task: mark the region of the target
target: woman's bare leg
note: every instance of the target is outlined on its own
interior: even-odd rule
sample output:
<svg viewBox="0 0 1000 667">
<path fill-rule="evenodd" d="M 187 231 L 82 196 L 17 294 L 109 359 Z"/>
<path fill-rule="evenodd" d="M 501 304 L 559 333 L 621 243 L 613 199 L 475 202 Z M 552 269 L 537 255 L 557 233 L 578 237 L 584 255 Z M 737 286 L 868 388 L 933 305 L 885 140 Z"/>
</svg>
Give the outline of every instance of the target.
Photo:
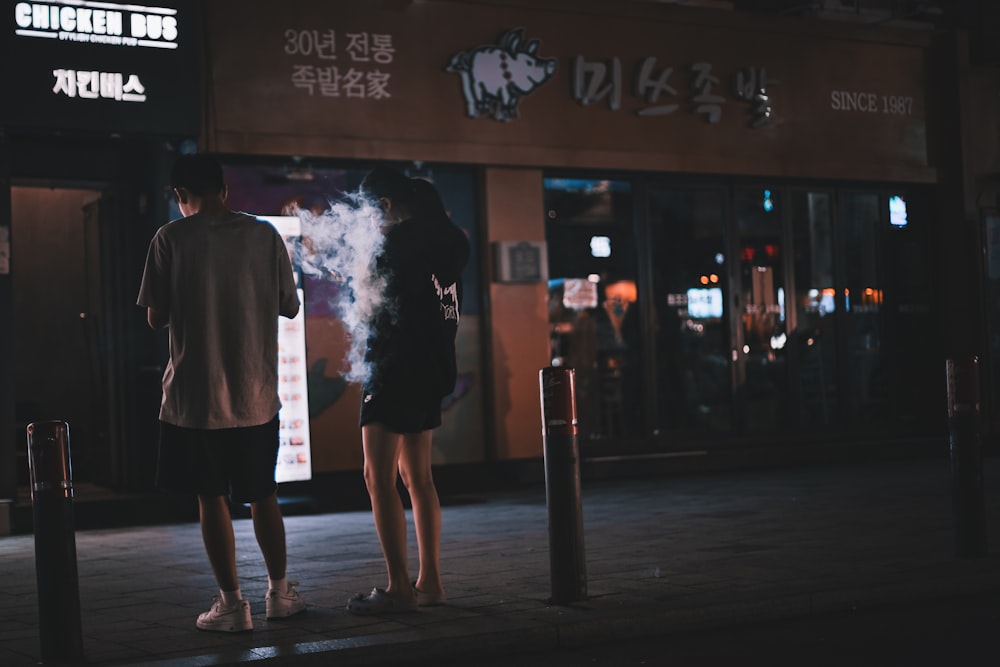
<svg viewBox="0 0 1000 667">
<path fill-rule="evenodd" d="M 403 437 L 403 444 L 399 453 L 399 471 L 411 499 L 419 556 L 419 569 L 416 586 L 420 591 L 432 594 L 444 593 L 440 573 L 441 509 L 439 499 L 433 479 L 431 466 L 432 450 L 432 431 L 428 430 L 418 434 L 408 434 Z"/>
<path fill-rule="evenodd" d="M 362 426 L 364 458 L 364 476 L 371 502 L 374 521 L 386 563 L 388 582 L 385 590 L 391 597 L 411 603 L 415 595 L 412 591 L 408 571 L 406 519 L 402 502 L 396 487 L 398 459 L 403 437 L 399 434 L 393 433 L 380 424 L 375 423 Z"/>
</svg>

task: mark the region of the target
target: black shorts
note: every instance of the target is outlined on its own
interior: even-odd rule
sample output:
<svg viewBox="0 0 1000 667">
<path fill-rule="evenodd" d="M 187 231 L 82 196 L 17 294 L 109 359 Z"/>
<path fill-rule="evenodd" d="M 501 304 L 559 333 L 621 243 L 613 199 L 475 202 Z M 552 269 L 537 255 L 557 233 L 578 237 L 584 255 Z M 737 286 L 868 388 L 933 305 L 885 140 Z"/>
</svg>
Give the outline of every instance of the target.
<svg viewBox="0 0 1000 667">
<path fill-rule="evenodd" d="M 279 442 L 279 421 L 276 415 L 270 422 L 259 426 L 224 429 L 191 429 L 160 421 L 160 439 L 157 476 L 157 487 L 163 490 L 213 496 L 230 496 L 234 502 L 244 503 L 257 502 L 276 491 L 275 472 Z"/>
<path fill-rule="evenodd" d="M 432 394 L 420 396 L 412 394 L 405 396 L 399 393 L 371 393 L 363 391 L 360 418 L 360 426 L 372 423 L 380 423 L 392 432 L 403 434 L 418 433 L 441 426 L 441 399 Z"/>
</svg>

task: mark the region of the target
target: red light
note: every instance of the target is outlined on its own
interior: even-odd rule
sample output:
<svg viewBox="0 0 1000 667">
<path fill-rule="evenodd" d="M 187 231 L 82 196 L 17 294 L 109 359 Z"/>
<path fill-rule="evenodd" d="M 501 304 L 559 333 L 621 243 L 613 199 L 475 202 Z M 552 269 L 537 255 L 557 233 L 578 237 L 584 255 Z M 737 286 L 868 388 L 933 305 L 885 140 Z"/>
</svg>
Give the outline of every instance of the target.
<svg viewBox="0 0 1000 667">
<path fill-rule="evenodd" d="M 770 258 L 776 258 L 779 253 L 779 246 L 775 244 L 766 244 L 764 247 L 765 254 Z"/>
<path fill-rule="evenodd" d="M 756 253 L 756 249 L 748 246 L 749 247 L 744 247 L 741 251 L 741 260 L 748 262 L 752 262 L 754 259 Z"/>
</svg>

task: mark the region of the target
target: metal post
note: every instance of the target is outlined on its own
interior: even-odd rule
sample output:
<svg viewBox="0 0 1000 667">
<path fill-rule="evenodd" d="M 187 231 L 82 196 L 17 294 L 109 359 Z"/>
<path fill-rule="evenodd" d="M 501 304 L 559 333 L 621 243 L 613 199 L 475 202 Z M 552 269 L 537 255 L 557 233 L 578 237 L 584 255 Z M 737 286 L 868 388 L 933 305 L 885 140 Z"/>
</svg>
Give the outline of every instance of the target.
<svg viewBox="0 0 1000 667">
<path fill-rule="evenodd" d="M 979 381 L 979 357 L 973 357 L 960 361 L 946 359 L 948 412 L 953 491 L 953 507 L 956 530 L 956 553 L 958 557 L 978 557 L 987 555 L 987 543 L 984 492 Z"/>
<path fill-rule="evenodd" d="M 27 432 L 33 515 L 41 656 L 44 662 L 79 661 L 83 656 L 79 589 L 75 539 L 73 493 L 68 423 L 61 421 L 46 421 L 27 425 Z"/>
<path fill-rule="evenodd" d="M 563 604 L 586 599 L 587 593 L 578 447 L 578 431 L 575 394 L 575 372 L 571 368 L 547 367 L 540 371 L 540 387 L 550 551 L 550 567 L 553 604 Z"/>
</svg>

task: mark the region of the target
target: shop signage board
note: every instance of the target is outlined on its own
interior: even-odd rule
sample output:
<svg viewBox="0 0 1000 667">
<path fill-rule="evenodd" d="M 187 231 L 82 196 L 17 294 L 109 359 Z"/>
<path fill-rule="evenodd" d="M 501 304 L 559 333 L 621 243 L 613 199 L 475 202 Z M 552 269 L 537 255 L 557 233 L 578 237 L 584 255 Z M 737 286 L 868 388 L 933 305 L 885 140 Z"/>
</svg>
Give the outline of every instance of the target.
<svg viewBox="0 0 1000 667">
<path fill-rule="evenodd" d="M 547 252 L 545 241 L 522 241 L 498 241 L 494 243 L 494 256 L 497 281 L 511 283 L 536 283 L 548 279 Z"/>
<path fill-rule="evenodd" d="M 305 298 L 300 267 L 294 262 L 295 248 L 301 237 L 301 223 L 299 218 L 294 216 L 257 216 L 274 226 L 285 242 L 292 260 L 300 306 L 297 316 L 290 319 L 279 316 L 278 327 L 278 388 L 281 405 L 279 412 L 279 448 L 275 471 L 275 480 L 279 483 L 310 480 L 312 476 L 312 457 L 308 403 L 305 328 Z"/>
<path fill-rule="evenodd" d="M 937 173 L 928 160 L 926 129 L 929 38 L 913 30 L 899 40 L 840 38 L 831 27 L 817 35 L 786 19 L 783 29 L 767 18 L 723 12 L 694 13 L 666 7 L 641 19 L 612 14 L 438 0 L 379 10 L 377 5 L 286 0 L 279 20 L 263 12 L 247 12 L 245 30 L 233 31 L 227 18 L 244 2 L 216 0 L 206 12 L 212 52 L 213 140 L 221 150 L 552 166 L 605 167 L 800 176 L 830 176 L 849 165 L 882 177 L 932 181 Z"/>
<path fill-rule="evenodd" d="M 196 136 L 200 130 L 199 21 L 196 2 L 189 0 L 142 1 L 125 3 L 84 0 L 54 0 L 34 2 L 3 0 L 2 47 L 4 94 L 0 99 L 0 126 L 41 130 Z"/>
</svg>

